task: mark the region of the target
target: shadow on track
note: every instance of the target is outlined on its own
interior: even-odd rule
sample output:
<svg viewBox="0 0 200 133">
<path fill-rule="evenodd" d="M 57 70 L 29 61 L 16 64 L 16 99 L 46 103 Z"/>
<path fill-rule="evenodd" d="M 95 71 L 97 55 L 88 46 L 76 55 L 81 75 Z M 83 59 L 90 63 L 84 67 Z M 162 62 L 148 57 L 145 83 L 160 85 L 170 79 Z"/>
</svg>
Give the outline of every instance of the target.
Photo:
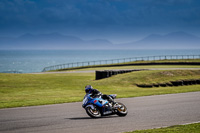
<svg viewBox="0 0 200 133">
<path fill-rule="evenodd" d="M 67 118 L 64 119 L 76 120 L 80 120 L 91 119 L 98 119 L 111 118 L 116 118 L 120 116 L 103 116 L 99 118 L 92 118 L 88 116 L 89 117 L 81 117 Z"/>
</svg>

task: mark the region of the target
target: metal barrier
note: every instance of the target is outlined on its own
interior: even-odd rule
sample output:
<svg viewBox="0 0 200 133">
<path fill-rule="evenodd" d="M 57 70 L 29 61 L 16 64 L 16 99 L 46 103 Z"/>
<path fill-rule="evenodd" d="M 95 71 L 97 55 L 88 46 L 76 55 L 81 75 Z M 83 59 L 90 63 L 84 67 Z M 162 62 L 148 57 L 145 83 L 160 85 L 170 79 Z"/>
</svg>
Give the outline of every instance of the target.
<svg viewBox="0 0 200 133">
<path fill-rule="evenodd" d="M 105 65 L 109 65 L 122 63 L 126 63 L 136 61 L 148 61 L 163 60 L 172 59 L 170 60 L 177 59 L 200 59 L 200 55 L 161 55 L 159 56 L 154 56 L 138 57 L 124 58 L 118 59 L 104 60 L 94 61 L 80 62 L 70 63 L 62 64 L 51 66 L 45 67 L 42 72 L 50 71 L 55 70 L 64 69 L 68 69 L 82 67 L 96 66 Z"/>
<path fill-rule="evenodd" d="M 131 70 L 108 70 L 100 71 L 96 71 L 96 80 L 103 79 L 104 78 L 108 78 L 114 75 L 123 74 L 123 73 L 127 73 L 135 71 L 139 71 L 146 70 L 148 69 L 135 69 Z"/>
</svg>

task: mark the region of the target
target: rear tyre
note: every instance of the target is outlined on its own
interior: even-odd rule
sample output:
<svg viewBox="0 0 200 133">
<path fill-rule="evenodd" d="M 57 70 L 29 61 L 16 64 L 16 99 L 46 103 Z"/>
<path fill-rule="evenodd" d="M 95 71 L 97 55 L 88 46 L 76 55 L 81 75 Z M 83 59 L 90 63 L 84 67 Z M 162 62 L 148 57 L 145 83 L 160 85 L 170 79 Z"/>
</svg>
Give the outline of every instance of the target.
<svg viewBox="0 0 200 133">
<path fill-rule="evenodd" d="M 94 109 L 93 109 L 89 106 L 85 108 L 87 114 L 92 118 L 100 118 L 101 116 L 100 110 L 95 106 L 94 105 Z"/>
<path fill-rule="evenodd" d="M 125 105 L 121 103 L 117 102 L 119 103 L 116 103 L 117 109 L 116 107 L 117 111 L 117 115 L 120 116 L 126 116 L 128 112 L 128 111 Z"/>
</svg>

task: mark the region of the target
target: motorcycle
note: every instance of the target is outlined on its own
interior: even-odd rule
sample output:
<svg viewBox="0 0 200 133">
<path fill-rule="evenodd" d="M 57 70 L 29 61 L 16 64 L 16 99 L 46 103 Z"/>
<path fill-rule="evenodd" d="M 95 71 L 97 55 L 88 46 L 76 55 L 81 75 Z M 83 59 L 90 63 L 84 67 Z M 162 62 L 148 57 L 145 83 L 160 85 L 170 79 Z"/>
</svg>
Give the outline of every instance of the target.
<svg viewBox="0 0 200 133">
<path fill-rule="evenodd" d="M 108 100 L 102 99 L 101 95 L 97 97 L 93 98 L 92 99 L 91 94 L 86 94 L 84 97 L 83 101 L 83 105 L 82 106 L 86 111 L 86 112 L 90 117 L 94 118 L 98 118 L 102 116 L 109 115 L 117 114 L 119 116 L 126 116 L 128 112 L 128 111 L 125 105 L 119 102 L 115 102 L 114 105 L 110 102 Z M 116 98 L 116 94 L 111 94 L 113 95 L 108 95 L 114 100 Z"/>
</svg>

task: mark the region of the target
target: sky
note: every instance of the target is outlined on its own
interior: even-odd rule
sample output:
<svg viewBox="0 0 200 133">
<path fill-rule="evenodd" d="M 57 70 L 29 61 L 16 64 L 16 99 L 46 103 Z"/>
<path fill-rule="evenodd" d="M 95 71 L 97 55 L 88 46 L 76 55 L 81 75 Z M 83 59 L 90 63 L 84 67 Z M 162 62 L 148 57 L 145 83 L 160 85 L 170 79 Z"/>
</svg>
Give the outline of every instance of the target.
<svg viewBox="0 0 200 133">
<path fill-rule="evenodd" d="M 26 33 L 37 34 L 44 34 L 57 32 L 66 35 L 71 35 L 79 37 L 83 39 L 96 39 L 98 38 L 107 39 L 114 43 L 128 42 L 137 40 L 151 34 L 166 34 L 171 32 L 182 31 L 199 36 L 200 38 L 200 0 L 0 0 L 0 36 L 8 36 L 17 37 Z"/>
</svg>

